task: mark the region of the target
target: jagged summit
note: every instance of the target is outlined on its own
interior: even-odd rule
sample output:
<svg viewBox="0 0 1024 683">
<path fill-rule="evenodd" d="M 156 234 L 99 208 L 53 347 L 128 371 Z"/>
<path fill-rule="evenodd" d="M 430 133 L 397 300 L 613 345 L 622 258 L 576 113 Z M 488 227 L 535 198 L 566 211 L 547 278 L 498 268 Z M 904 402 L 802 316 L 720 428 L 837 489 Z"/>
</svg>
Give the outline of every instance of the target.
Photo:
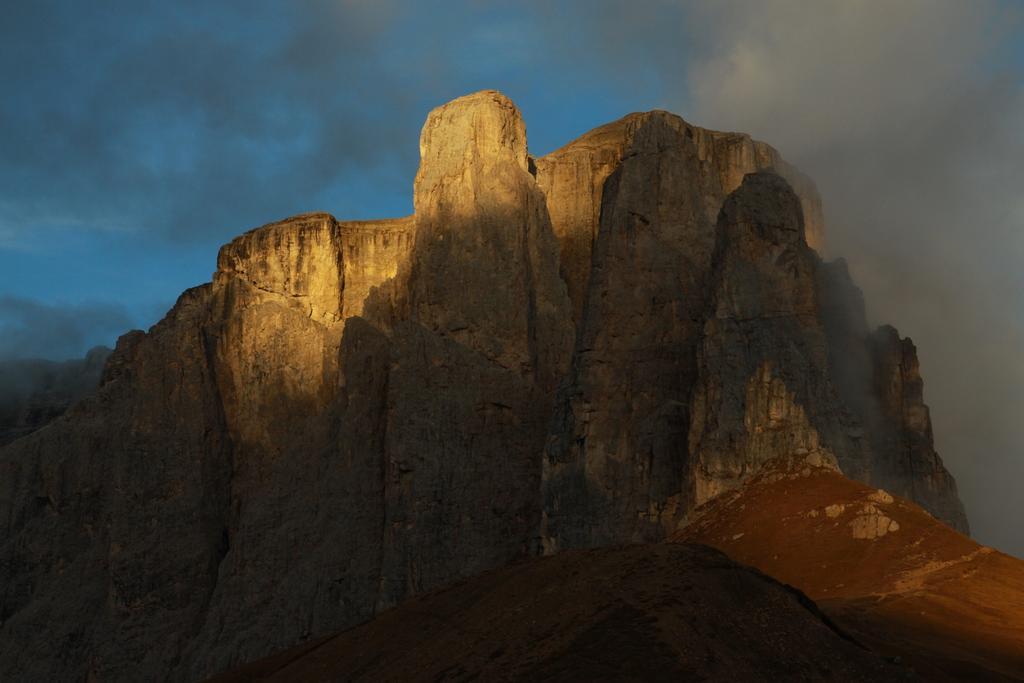
<svg viewBox="0 0 1024 683">
<path fill-rule="evenodd" d="M 246 233 L 222 248 L 212 282 L 188 291 L 156 327 L 121 337 L 97 393 L 48 426 L 0 450 L 0 518 L 9 532 L 0 542 L 0 678 L 194 680 L 321 633 L 355 625 L 415 594 L 539 552 L 667 538 L 685 524 L 698 504 L 745 481 L 771 458 L 820 456 L 850 476 L 913 498 L 950 524 L 967 529 L 954 483 L 935 453 L 912 345 L 867 329 L 862 300 L 843 268 L 823 263 L 807 241 L 821 235 L 820 204 L 812 185 L 768 147 L 743 135 L 709 132 L 662 112 L 627 116 L 530 163 L 522 116 L 501 93 L 485 90 L 432 110 L 423 129 L 412 216 L 366 222 L 309 213 Z"/>
</svg>

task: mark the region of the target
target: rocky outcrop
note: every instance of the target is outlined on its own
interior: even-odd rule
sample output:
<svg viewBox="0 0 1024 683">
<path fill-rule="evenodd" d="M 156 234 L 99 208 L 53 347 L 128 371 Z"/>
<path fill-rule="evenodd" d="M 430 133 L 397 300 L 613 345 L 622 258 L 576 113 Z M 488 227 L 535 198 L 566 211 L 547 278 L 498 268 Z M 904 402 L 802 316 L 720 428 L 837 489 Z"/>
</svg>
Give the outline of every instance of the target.
<svg viewBox="0 0 1024 683">
<path fill-rule="evenodd" d="M 346 319 L 363 313 L 363 306 L 371 291 L 392 279 L 412 248 L 413 219 L 342 223 L 323 213 L 300 216 L 252 230 L 221 249 L 213 284 L 215 317 L 209 322 L 214 366 L 233 441 L 246 448 L 246 467 L 252 467 L 255 458 L 277 458 L 291 447 L 295 431 L 306 431 L 308 418 L 319 413 L 335 399 L 339 385 L 339 352 Z"/>
<path fill-rule="evenodd" d="M 41 428 L 64 413 L 73 403 L 95 392 L 99 385 L 104 365 L 111 351 L 108 347 L 99 346 L 90 350 L 84 358 L 60 362 L 38 359 L 8 360 L 0 362 L 0 448 L 14 440 Z"/>
<path fill-rule="evenodd" d="M 815 271 L 818 259 L 806 244 L 799 200 L 779 175 L 763 173 L 747 175 L 741 187 L 728 197 L 720 213 L 711 306 L 698 355 L 699 374 L 695 386 L 688 445 L 695 461 L 693 501 L 698 505 L 730 488 L 771 459 L 783 457 L 809 459 L 854 471 L 866 457 L 847 437 L 840 422 L 827 367 L 825 336 L 816 311 Z"/>
<path fill-rule="evenodd" d="M 147 334 L 133 333 L 122 337 L 108 363 L 99 393 L 80 402 L 48 427 L 9 444 L 0 460 L 0 521 L 4 528 L 0 582 L 3 586 L 0 678 L 15 680 L 79 680 L 166 676 L 196 630 L 216 582 L 219 563 L 230 543 L 224 519 L 230 505 L 231 449 L 201 323 L 209 318 L 212 289 L 208 285 L 184 292 L 171 312 Z"/>
<path fill-rule="evenodd" d="M 940 515 L 959 508 L 952 482 L 932 449 L 915 365 L 902 350 L 898 362 L 868 337 L 848 288 L 806 243 L 820 231 L 820 204 L 812 186 L 768 147 L 741 135 L 706 132 L 662 111 L 632 116 L 599 129 L 542 160 L 529 158 L 521 113 L 500 93 L 486 90 L 431 111 L 423 130 L 411 218 L 344 223 L 327 214 L 306 214 L 250 231 L 222 249 L 212 283 L 188 291 L 154 329 L 124 335 L 105 367 L 101 388 L 44 429 L 15 441 L 0 452 L 0 584 L 0 679 L 195 680 L 311 636 L 352 626 L 417 593 L 541 551 L 665 538 L 707 497 L 740 484 L 769 458 L 782 455 L 835 467 L 866 480 L 889 477 Z"/>
<path fill-rule="evenodd" d="M 849 433 L 860 441 L 868 456 L 843 467 L 847 475 L 913 500 L 940 519 L 963 533 L 969 533 L 968 522 L 953 479 L 935 450 L 929 412 L 923 401 L 923 386 L 915 348 L 911 340 L 901 338 L 895 328 L 887 325 L 870 332 L 867 325 L 862 294 L 851 281 L 846 264 L 841 259 L 818 267 L 818 313 L 826 332 L 830 376 L 838 393 Z"/>
<path fill-rule="evenodd" d="M 772 172 L 749 174 L 723 204 L 712 228 L 699 202 L 719 186 L 705 175 L 697 146 L 665 116 L 634 137 L 642 145 L 646 135 L 660 136 L 647 153 L 637 146 L 607 181 L 573 368 L 556 415 L 545 459 L 545 502 L 542 544 L 548 553 L 562 548 L 658 540 L 684 523 L 694 506 L 742 482 L 764 462 L 784 455 L 834 463 L 849 476 L 913 496 L 932 513 L 963 532 L 968 528 L 954 485 L 933 450 L 911 452 L 908 439 L 931 448 L 930 433 L 903 423 L 901 410 L 880 408 L 880 391 L 892 373 L 871 360 L 878 355 L 867 331 L 862 300 L 841 263 L 825 265 L 807 243 L 801 201 L 782 177 Z"/>
<path fill-rule="evenodd" d="M 874 396 L 878 397 L 884 425 L 873 433 L 878 442 L 878 457 L 872 461 L 875 468 L 871 482 L 917 502 L 937 517 L 966 534 L 968 525 L 964 509 L 957 495 L 956 483 L 944 466 L 935 449 L 929 410 L 923 401 L 923 386 L 915 346 L 909 338 L 902 338 L 892 326 L 882 326 L 872 334 L 869 344 L 874 367 Z"/>
<path fill-rule="evenodd" d="M 518 109 L 500 93 L 486 92 L 461 98 L 430 112 L 419 143 L 423 160 L 415 180 L 416 242 L 405 286 L 409 317 L 442 336 L 470 348 L 501 367 L 512 370 L 552 391 L 566 371 L 572 338 L 565 287 L 558 274 L 558 251 L 543 195 L 528 170 L 525 127 Z"/>
<path fill-rule="evenodd" d="M 363 245 L 362 253 L 345 250 L 339 267 L 329 260 L 355 231 L 322 215 L 289 227 L 277 274 L 254 288 L 223 267 L 215 282 L 229 303 L 217 332 L 218 379 L 235 448 L 228 531 L 230 542 L 202 629 L 190 643 L 179 675 L 190 679 L 324 630 L 356 623 L 416 593 L 528 554 L 538 525 L 539 458 L 549 417 L 554 382 L 565 372 L 572 337 L 567 296 L 557 273 L 557 252 L 542 198 L 526 169 L 525 138 L 519 110 L 496 92 L 459 99 L 430 113 L 421 144 L 423 162 L 415 184 L 415 219 L 360 227 L 359 237 L 388 230 L 392 234 Z M 308 293 L 332 290 L 325 298 L 353 316 L 317 315 Z M 250 238 L 278 242 L 272 225 Z M 224 262 L 252 249 L 228 247 L 221 255 Z M 289 291 L 284 300 L 264 298 L 263 290 Z M 369 255 L 379 258 L 375 267 L 363 265 Z M 257 305 L 240 304 L 248 295 Z"/>
<path fill-rule="evenodd" d="M 581 321 L 594 248 L 598 238 L 606 180 L 628 157 L 638 154 L 642 144 L 647 146 L 647 154 L 678 151 L 685 145 L 694 160 L 684 184 L 695 184 L 700 177 L 700 193 L 694 210 L 703 209 L 708 227 L 713 226 L 725 197 L 739 186 L 746 174 L 770 169 L 785 177 L 799 197 L 805 220 L 807 243 L 818 251 L 824 250 L 824 223 L 821 199 L 813 182 L 784 160 L 775 149 L 744 134 L 719 132 L 699 128 L 668 112 L 654 111 L 632 114 L 589 132 L 559 149 L 535 161 L 537 182 L 547 196 L 550 215 L 561 249 L 561 274 L 567 284 L 576 322 Z M 658 128 L 675 130 L 677 140 L 663 137 L 665 148 L 651 147 L 650 132 Z M 680 179 L 665 177 L 667 187 L 651 186 L 649 197 L 679 190 L 676 184 Z"/>
</svg>

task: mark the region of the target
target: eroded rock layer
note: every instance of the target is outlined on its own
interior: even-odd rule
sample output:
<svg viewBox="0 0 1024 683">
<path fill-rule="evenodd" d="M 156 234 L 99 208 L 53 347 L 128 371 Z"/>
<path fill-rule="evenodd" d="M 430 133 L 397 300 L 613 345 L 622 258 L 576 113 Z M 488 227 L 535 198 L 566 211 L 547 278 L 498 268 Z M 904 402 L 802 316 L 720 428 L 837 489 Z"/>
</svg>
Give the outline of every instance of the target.
<svg viewBox="0 0 1024 683">
<path fill-rule="evenodd" d="M 415 594 L 540 551 L 665 538 L 704 500 L 745 480 L 773 457 L 809 459 L 913 497 L 952 525 L 967 526 L 953 483 L 934 451 L 913 346 L 888 331 L 868 333 L 859 296 L 840 267 L 822 263 L 810 245 L 821 244 L 821 210 L 814 187 L 767 146 L 740 135 L 704 131 L 662 111 L 635 115 L 598 129 L 543 159 L 530 159 L 521 114 L 504 95 L 486 90 L 431 111 L 424 129 L 411 218 L 344 223 L 327 214 L 306 214 L 250 231 L 222 248 L 212 283 L 188 291 L 152 330 L 125 335 L 105 367 L 101 389 L 49 425 L 0 451 L 0 583 L 0 679 L 194 680 L 322 633 L 352 626 Z"/>
</svg>

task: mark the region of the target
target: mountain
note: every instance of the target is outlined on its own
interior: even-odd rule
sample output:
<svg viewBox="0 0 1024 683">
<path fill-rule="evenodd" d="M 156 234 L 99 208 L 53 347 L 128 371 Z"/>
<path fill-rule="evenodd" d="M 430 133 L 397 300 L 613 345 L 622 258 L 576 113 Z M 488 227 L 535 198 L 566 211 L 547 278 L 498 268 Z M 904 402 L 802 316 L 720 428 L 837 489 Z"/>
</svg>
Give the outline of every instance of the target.
<svg viewBox="0 0 1024 683">
<path fill-rule="evenodd" d="M 784 460 L 767 467 L 741 487 L 699 507 L 692 523 L 674 536 L 677 541 L 706 543 L 803 591 L 846 631 L 879 653 L 900 657 L 928 680 L 1024 680 L 1024 562 L 979 544 L 941 523 L 913 502 L 847 479 L 833 469 Z"/>
<path fill-rule="evenodd" d="M 688 521 L 695 507 L 743 482 L 779 456 L 806 459 L 907 497 L 964 532 L 968 525 L 952 479 L 935 452 L 913 345 L 890 328 L 868 331 L 862 300 L 841 262 L 824 263 L 814 249 L 824 239 L 820 201 L 812 183 L 767 146 L 743 135 L 702 130 L 665 111 L 635 114 L 593 131 L 544 158 L 531 158 L 519 109 L 500 93 L 484 90 L 432 110 L 422 130 L 413 217 L 349 223 L 321 213 L 303 215 L 249 231 L 221 249 L 212 282 L 186 291 L 158 325 L 122 336 L 104 371 L 101 388 L 62 418 L 0 450 L 0 518 L 8 532 L 0 542 L 0 679 L 196 680 L 318 635 L 357 625 L 416 594 L 537 554 L 668 538 Z"/>
<path fill-rule="evenodd" d="M 97 390 L 105 363 L 112 350 L 101 345 L 90 350 L 84 358 L 60 362 L 42 359 L 13 359 L 0 362 L 0 448 L 20 437 L 39 429 L 61 415 L 74 403 Z"/>
<path fill-rule="evenodd" d="M 365 624 L 270 657 L 212 679 L 210 683 L 241 683 L 245 681 L 422 681 L 453 680 L 749 681 L 804 680 L 881 681 L 916 680 L 911 671 L 866 650 L 824 617 L 804 595 L 703 545 L 652 544 L 565 552 L 486 573 L 444 589 L 413 598 Z"/>
</svg>

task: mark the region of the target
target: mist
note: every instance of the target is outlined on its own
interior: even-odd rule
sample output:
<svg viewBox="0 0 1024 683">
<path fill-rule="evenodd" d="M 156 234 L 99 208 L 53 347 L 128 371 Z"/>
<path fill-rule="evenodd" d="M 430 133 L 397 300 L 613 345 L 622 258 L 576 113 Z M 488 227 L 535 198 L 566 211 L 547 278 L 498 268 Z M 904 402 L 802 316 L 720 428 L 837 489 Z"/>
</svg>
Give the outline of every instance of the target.
<svg viewBox="0 0 1024 683">
<path fill-rule="evenodd" d="M 40 424 L 35 421 L 40 413 L 59 414 L 77 399 L 93 392 L 98 386 L 103 364 L 119 336 L 134 326 L 133 317 L 127 309 L 117 304 L 98 302 L 51 304 L 27 298 L 0 295 L 0 447 Z M 94 349 L 98 347 L 86 356 L 84 349 Z"/>
<path fill-rule="evenodd" d="M 47 359 L 64 360 L 82 356 L 85 350 L 95 346 L 113 347 L 118 337 L 133 327 L 134 319 L 127 309 L 117 304 L 101 302 L 91 302 L 75 304 L 47 303 L 26 298 L 0 295 L 0 361 L 35 359 Z"/>
<path fill-rule="evenodd" d="M 1020 46 L 1021 15 L 996 2 L 807 3 L 781 0 L 772 2 L 729 2 L 693 13 L 710 37 L 688 66 L 685 96 L 690 118 L 700 125 L 744 131 L 769 142 L 816 180 L 825 201 L 827 255 L 845 257 L 866 298 L 869 318 L 874 324 L 891 323 L 917 343 L 938 452 L 957 479 L 976 539 L 1024 557 L 1024 500 L 1016 493 L 1024 477 L 1024 455 L 1019 422 L 1024 414 L 1024 192 L 1020 191 L 1024 168 L 1024 70 L 1011 51 Z"/>
</svg>

